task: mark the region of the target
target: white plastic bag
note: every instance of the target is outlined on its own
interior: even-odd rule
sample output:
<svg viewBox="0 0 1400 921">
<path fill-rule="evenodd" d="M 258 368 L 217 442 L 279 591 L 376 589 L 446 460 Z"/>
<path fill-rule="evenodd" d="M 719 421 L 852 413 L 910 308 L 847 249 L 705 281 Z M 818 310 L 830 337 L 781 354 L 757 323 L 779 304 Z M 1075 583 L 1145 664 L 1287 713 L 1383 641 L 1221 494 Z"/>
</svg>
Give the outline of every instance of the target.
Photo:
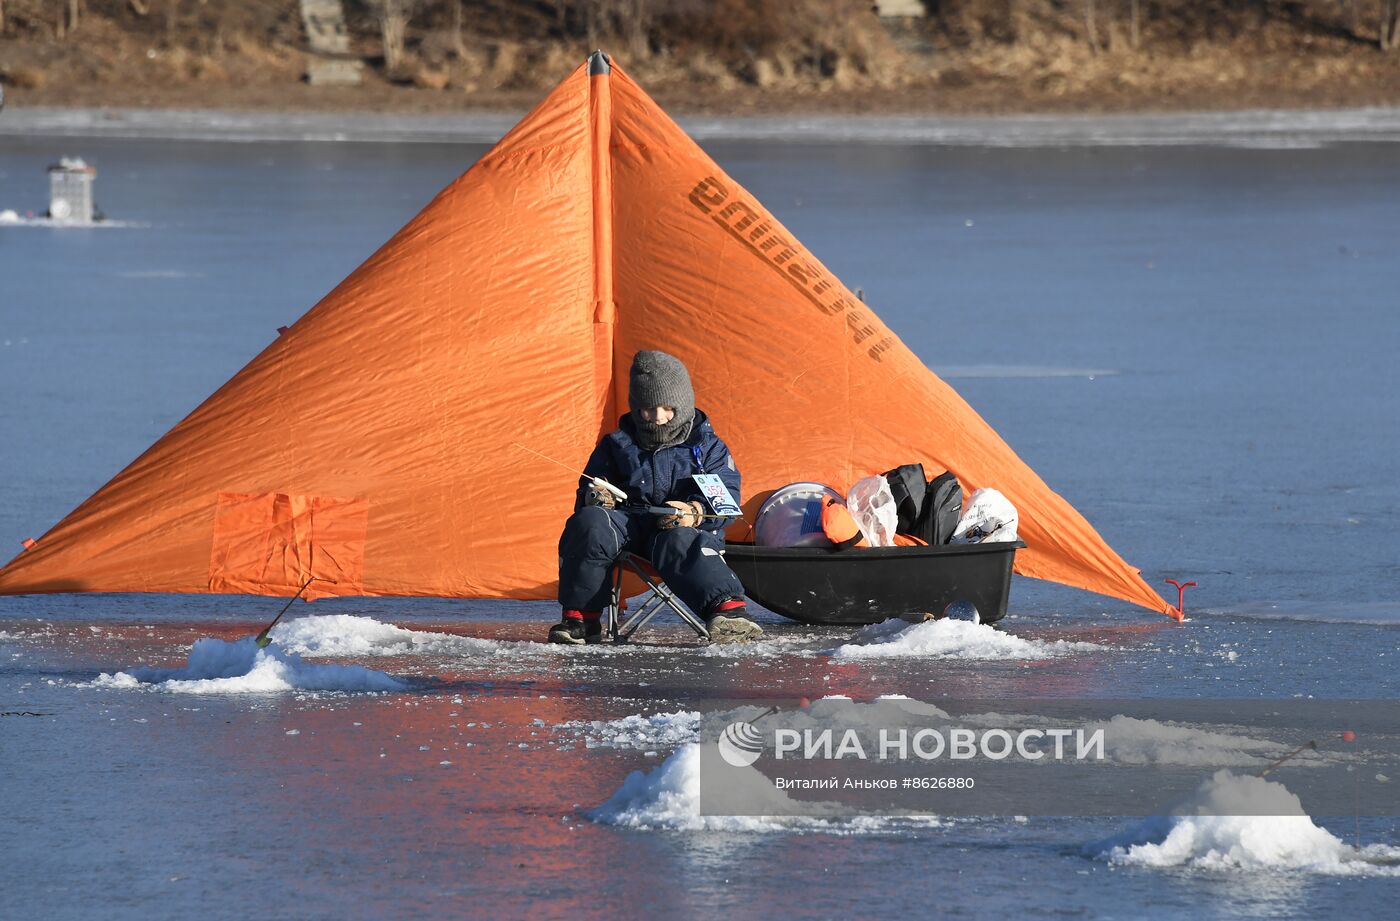
<svg viewBox="0 0 1400 921">
<path fill-rule="evenodd" d="M 972 493 L 950 541 L 951 544 L 968 544 L 988 542 L 1007 542 L 1017 540 L 1018 515 L 1016 509 L 999 491 L 989 488 L 981 488 Z"/>
<path fill-rule="evenodd" d="M 873 475 L 860 480 L 851 487 L 846 499 L 846 504 L 862 533 L 870 545 L 876 547 L 893 546 L 898 520 L 897 507 L 887 480 L 883 475 Z"/>
</svg>

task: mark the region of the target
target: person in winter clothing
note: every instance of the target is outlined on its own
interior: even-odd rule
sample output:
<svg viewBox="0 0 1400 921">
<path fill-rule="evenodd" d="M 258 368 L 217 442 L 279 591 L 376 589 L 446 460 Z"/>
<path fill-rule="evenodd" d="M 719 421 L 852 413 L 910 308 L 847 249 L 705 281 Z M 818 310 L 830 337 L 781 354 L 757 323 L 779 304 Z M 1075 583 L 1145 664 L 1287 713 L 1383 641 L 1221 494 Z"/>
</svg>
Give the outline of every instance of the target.
<svg viewBox="0 0 1400 921">
<path fill-rule="evenodd" d="M 661 351 L 636 352 L 630 371 L 629 413 L 621 418 L 618 429 L 603 438 L 588 461 L 576 499 L 574 514 L 567 520 L 559 544 L 560 567 L 559 600 L 564 610 L 562 621 L 549 631 L 549 641 L 576 644 L 601 640 L 601 612 L 610 599 L 612 565 L 626 551 L 648 559 L 674 593 L 707 623 L 712 642 L 736 642 L 756 638 L 763 630 L 748 618 L 742 585 L 723 560 L 723 530 L 731 520 L 702 517 L 708 512 L 692 474 L 717 473 L 737 502 L 740 496 L 740 475 L 728 450 L 703 412 L 696 408 L 689 373 L 678 359 Z M 676 512 L 668 517 L 627 509 L 631 506 L 671 506 Z M 627 503 L 590 481 L 597 476 L 627 493 Z"/>
</svg>

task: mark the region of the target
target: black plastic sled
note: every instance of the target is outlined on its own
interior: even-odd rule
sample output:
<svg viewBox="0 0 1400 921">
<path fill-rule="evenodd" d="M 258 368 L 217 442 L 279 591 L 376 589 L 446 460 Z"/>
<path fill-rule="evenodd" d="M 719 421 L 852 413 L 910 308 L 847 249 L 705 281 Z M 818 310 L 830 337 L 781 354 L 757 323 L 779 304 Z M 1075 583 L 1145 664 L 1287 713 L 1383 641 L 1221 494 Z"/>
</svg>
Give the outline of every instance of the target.
<svg viewBox="0 0 1400 921">
<path fill-rule="evenodd" d="M 753 600 L 776 613 L 806 624 L 870 624 L 896 617 L 917 621 L 927 614 L 941 618 L 952 603 L 965 600 L 976 607 L 982 623 L 996 622 L 1006 614 L 1015 551 L 1026 544 L 1019 541 L 961 545 L 861 548 L 840 551 L 829 548 L 776 548 L 728 542 L 724 558 Z"/>
</svg>

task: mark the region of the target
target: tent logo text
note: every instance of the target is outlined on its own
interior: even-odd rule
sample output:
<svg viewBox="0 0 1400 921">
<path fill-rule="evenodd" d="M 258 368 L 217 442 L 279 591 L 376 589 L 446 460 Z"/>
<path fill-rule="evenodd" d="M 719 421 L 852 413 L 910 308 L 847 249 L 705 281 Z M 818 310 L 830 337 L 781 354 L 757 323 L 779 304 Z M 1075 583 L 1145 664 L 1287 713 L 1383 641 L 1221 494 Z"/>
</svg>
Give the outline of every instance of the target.
<svg viewBox="0 0 1400 921">
<path fill-rule="evenodd" d="M 729 189 L 715 177 L 710 176 L 701 180 L 688 195 L 690 202 L 703 213 L 708 214 L 724 230 L 777 271 L 822 312 L 832 316 L 844 313 L 855 343 L 859 346 L 878 334 L 878 330 L 821 267 L 813 261 L 803 258 L 799 247 L 775 231 L 773 221 L 763 216 L 757 209 L 741 199 L 730 200 Z M 880 362 L 880 355 L 892 346 L 894 339 L 887 336 L 867 346 L 867 355 Z"/>
</svg>

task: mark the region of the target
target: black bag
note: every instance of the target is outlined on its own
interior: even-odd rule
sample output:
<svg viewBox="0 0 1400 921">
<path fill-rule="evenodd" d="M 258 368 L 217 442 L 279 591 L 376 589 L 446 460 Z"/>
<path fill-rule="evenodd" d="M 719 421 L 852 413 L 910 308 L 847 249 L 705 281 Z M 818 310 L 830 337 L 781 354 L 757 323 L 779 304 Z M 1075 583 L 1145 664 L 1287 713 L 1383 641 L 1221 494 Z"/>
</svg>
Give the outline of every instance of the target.
<svg viewBox="0 0 1400 921">
<path fill-rule="evenodd" d="M 922 464 L 907 464 L 896 468 L 883 474 L 889 485 L 897 510 L 897 533 L 913 534 L 924 503 L 927 486 Z"/>
<path fill-rule="evenodd" d="M 963 499 L 961 486 L 953 472 L 945 472 L 928 483 L 922 515 L 928 519 L 927 523 L 920 521 L 921 529 L 917 535 L 935 546 L 946 544 L 952 537 L 961 516 Z"/>
<path fill-rule="evenodd" d="M 934 546 L 946 544 L 952 537 L 962 512 L 962 489 L 955 475 L 950 472 L 946 472 L 925 483 L 922 464 L 906 464 L 884 473 L 895 501 L 897 512 L 897 533 L 912 535 Z"/>
</svg>

